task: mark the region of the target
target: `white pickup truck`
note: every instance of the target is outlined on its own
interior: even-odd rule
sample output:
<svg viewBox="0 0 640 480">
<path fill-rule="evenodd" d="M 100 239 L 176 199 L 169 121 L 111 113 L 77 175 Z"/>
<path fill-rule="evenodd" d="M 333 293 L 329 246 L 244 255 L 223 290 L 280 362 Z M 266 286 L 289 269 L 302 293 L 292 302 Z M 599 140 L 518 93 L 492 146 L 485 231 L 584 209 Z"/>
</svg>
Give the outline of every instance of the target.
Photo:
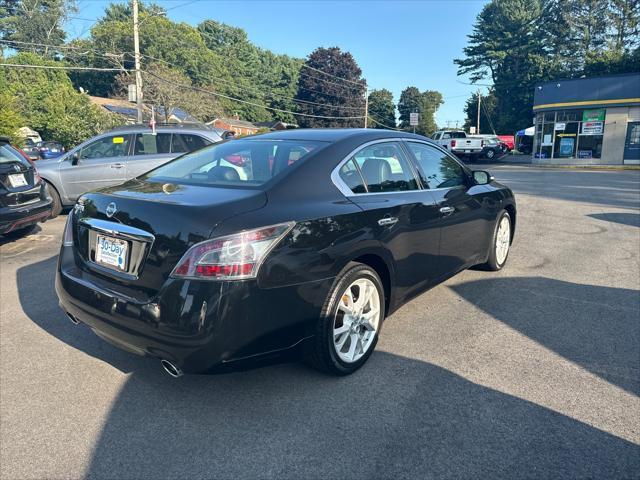
<svg viewBox="0 0 640 480">
<path fill-rule="evenodd" d="M 435 133 L 433 137 L 434 141 L 441 146 L 457 156 L 466 156 L 473 160 L 479 157 L 482 153 L 484 146 L 484 140 L 480 138 L 469 136 L 464 131 L 458 130 L 443 130 Z"/>
</svg>

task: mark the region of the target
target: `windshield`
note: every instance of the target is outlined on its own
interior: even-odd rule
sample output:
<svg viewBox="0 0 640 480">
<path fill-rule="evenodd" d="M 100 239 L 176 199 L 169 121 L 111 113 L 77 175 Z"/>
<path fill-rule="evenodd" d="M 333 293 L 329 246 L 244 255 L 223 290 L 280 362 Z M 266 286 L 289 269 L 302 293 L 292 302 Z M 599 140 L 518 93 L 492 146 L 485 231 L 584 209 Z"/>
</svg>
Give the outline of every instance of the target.
<svg viewBox="0 0 640 480">
<path fill-rule="evenodd" d="M 176 183 L 190 183 L 210 185 L 260 186 L 268 181 L 325 144 L 324 142 L 297 140 L 273 140 L 243 139 L 224 142 L 182 156 L 146 174 L 143 179 Z"/>
<path fill-rule="evenodd" d="M 31 166 L 26 159 L 16 150 L 8 144 L 4 143 L 0 143 L 0 164 L 15 162 L 20 163 L 27 167 Z"/>
</svg>

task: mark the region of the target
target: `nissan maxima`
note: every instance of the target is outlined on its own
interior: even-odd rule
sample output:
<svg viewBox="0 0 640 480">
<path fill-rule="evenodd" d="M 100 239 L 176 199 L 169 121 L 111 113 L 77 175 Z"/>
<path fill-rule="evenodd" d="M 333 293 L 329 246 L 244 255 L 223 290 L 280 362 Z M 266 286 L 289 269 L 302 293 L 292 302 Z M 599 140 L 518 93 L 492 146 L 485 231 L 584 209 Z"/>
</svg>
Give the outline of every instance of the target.
<svg viewBox="0 0 640 480">
<path fill-rule="evenodd" d="M 291 130 L 222 142 L 182 156 L 131 181 L 82 195 L 67 218 L 55 284 L 62 308 L 73 322 L 88 325 L 99 337 L 128 351 L 158 359 L 170 375 L 234 370 L 298 354 L 319 369 L 337 375 L 351 374 L 365 363 L 375 348 L 385 318 L 411 298 L 472 265 L 495 271 L 505 266 L 515 230 L 516 206 L 512 191 L 484 171 L 472 171 L 432 141 L 414 134 L 368 129 L 329 129 L 321 130 Z"/>
</svg>

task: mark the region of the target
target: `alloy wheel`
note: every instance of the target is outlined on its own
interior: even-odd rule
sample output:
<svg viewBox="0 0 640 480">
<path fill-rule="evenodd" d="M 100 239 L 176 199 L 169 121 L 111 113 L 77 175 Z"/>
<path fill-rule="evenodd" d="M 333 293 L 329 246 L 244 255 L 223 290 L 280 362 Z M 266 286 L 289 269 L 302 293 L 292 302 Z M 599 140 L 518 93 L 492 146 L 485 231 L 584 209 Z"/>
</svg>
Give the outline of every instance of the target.
<svg viewBox="0 0 640 480">
<path fill-rule="evenodd" d="M 334 318 L 333 329 L 334 348 L 339 358 L 346 363 L 353 363 L 359 360 L 369 349 L 373 343 L 380 324 L 381 303 L 380 292 L 372 281 L 367 278 L 359 278 L 351 283 L 341 296 L 338 305 Z"/>
<path fill-rule="evenodd" d="M 510 245 L 510 220 L 506 215 L 501 218 L 496 237 L 495 247 L 496 251 L 496 260 L 498 265 L 502 265 L 506 260 Z"/>
</svg>

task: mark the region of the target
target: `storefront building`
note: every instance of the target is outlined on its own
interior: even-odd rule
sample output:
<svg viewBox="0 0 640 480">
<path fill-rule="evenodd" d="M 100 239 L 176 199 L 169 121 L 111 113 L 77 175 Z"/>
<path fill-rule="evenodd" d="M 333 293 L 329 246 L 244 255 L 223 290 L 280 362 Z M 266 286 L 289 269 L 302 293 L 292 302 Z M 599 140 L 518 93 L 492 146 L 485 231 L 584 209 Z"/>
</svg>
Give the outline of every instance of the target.
<svg viewBox="0 0 640 480">
<path fill-rule="evenodd" d="M 640 164 L 640 73 L 554 81 L 536 85 L 533 105 L 535 133 L 533 140 L 533 162 L 541 164 L 570 164 L 603 165 Z"/>
</svg>

